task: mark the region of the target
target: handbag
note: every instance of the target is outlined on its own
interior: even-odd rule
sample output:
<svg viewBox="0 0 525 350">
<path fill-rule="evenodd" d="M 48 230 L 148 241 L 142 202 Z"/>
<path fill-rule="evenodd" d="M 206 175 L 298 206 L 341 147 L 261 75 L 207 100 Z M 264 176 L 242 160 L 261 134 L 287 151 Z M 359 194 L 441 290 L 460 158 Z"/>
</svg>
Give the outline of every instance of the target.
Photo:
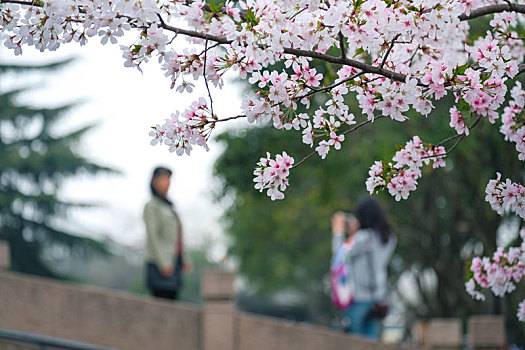
<svg viewBox="0 0 525 350">
<path fill-rule="evenodd" d="M 331 281 L 331 294 L 332 302 L 338 309 L 345 310 L 352 304 L 354 297 L 354 289 L 351 280 L 348 267 L 346 264 L 346 259 L 349 252 L 353 245 L 353 241 L 348 242 L 344 242 L 335 253 L 331 263 L 330 275 Z"/>
<path fill-rule="evenodd" d="M 149 262 L 146 265 L 146 282 L 148 289 L 152 290 L 165 291 L 175 291 L 179 290 L 182 286 L 182 255 L 178 255 L 175 260 L 174 266 L 175 266 L 173 274 L 169 276 L 163 276 L 160 271 L 157 265 L 153 263 Z"/>
<path fill-rule="evenodd" d="M 389 307 L 387 303 L 382 302 L 378 302 L 373 305 L 371 310 L 370 311 L 370 317 L 382 319 L 385 318 L 388 313 Z"/>
</svg>

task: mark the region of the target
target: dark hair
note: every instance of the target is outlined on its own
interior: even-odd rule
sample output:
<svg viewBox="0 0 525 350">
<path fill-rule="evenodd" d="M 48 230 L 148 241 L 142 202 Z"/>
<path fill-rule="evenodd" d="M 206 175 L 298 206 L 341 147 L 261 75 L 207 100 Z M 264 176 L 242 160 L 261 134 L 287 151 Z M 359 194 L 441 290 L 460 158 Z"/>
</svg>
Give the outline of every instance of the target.
<svg viewBox="0 0 525 350">
<path fill-rule="evenodd" d="M 361 197 L 357 204 L 356 213 L 357 218 L 360 224 L 360 229 L 372 229 L 378 233 L 383 244 L 387 243 L 392 234 L 390 225 L 385 212 L 378 201 L 367 196 L 368 197 Z"/>
<path fill-rule="evenodd" d="M 165 167 L 159 166 L 154 169 L 150 183 L 150 188 L 152 195 L 158 198 L 167 203 L 171 206 L 172 202 L 165 197 L 160 195 L 156 190 L 153 184 L 155 178 L 159 176 L 166 175 L 171 176 L 173 172 L 169 169 Z"/>
</svg>

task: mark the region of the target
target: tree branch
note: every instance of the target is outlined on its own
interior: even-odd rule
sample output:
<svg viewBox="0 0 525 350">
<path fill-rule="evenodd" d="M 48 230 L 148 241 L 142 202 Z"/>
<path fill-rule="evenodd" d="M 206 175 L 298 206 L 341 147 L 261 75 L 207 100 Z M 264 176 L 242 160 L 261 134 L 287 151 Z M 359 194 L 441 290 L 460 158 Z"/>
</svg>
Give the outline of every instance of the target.
<svg viewBox="0 0 525 350">
<path fill-rule="evenodd" d="M 490 5 L 470 11 L 468 15 L 466 13 L 459 16 L 460 21 L 470 20 L 479 17 L 491 14 L 504 12 L 505 11 L 523 13 L 525 13 L 525 4 L 515 4 L 509 2 L 505 4 L 500 4 Z"/>
</svg>

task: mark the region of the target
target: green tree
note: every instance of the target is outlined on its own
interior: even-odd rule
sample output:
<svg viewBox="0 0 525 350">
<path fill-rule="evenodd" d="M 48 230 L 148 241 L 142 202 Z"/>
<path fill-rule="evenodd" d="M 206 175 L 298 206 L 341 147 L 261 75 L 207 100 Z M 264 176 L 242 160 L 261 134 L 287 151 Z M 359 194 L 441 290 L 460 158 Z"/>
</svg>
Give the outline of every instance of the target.
<svg viewBox="0 0 525 350">
<path fill-rule="evenodd" d="M 63 179 L 79 174 L 95 174 L 101 171 L 114 171 L 89 161 L 78 152 L 77 147 L 81 139 L 94 125 L 88 126 L 71 132 L 60 133 L 56 130 L 61 120 L 76 104 L 66 104 L 52 108 L 37 107 L 20 102 L 20 95 L 28 91 L 27 87 L 0 91 L 0 239 L 8 241 L 11 251 L 11 268 L 16 271 L 48 277 L 63 278 L 50 266 L 49 257 L 62 256 L 66 254 L 88 256 L 95 254 L 104 255 L 109 253 L 105 244 L 60 228 L 56 223 L 56 218 L 64 218 L 70 208 L 82 206 L 87 204 L 64 202 L 57 197 Z M 36 66 L 0 65 L 0 76 L 12 75 L 19 77 L 28 71 L 49 72 L 62 67 L 70 61 L 62 61 L 51 64 Z"/>
</svg>

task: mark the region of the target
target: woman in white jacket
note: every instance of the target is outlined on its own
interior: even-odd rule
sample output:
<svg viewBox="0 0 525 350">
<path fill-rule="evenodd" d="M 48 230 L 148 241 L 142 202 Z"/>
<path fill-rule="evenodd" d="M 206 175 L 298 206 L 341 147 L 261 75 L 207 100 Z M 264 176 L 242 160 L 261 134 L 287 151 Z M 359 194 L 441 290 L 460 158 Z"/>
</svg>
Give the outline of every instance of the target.
<svg viewBox="0 0 525 350">
<path fill-rule="evenodd" d="M 387 266 L 396 245 L 397 241 L 392 232 L 384 211 L 376 200 L 366 197 L 359 201 L 356 210 L 357 224 L 348 219 L 344 212 L 336 212 L 332 219 L 333 242 L 332 246 L 334 254 L 346 239 L 353 240 L 353 244 L 346 258 L 354 294 L 354 300 L 350 307 L 344 311 L 345 318 L 349 320 L 349 332 L 363 335 L 375 340 L 379 339 L 381 318 L 376 315 L 379 307 L 379 313 L 384 312 L 384 301 L 386 296 Z M 344 236 L 348 232 L 348 238 Z"/>
</svg>

